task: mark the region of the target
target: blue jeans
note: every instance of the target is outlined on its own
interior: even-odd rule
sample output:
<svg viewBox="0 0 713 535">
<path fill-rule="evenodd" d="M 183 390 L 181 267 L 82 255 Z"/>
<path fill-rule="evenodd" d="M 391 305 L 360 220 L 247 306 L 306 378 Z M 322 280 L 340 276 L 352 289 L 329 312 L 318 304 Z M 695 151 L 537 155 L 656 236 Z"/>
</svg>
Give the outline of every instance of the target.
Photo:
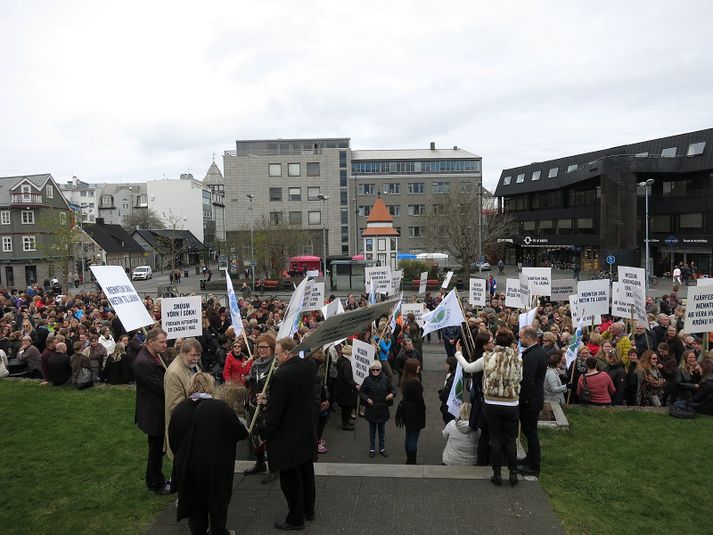
<svg viewBox="0 0 713 535">
<path fill-rule="evenodd" d="M 379 449 L 380 451 L 385 449 L 385 422 L 376 423 L 374 422 L 369 422 L 369 430 L 370 450 L 375 452 L 375 436 L 378 427 L 379 441 Z"/>
<path fill-rule="evenodd" d="M 417 451 L 417 447 L 418 439 L 420 434 L 420 430 L 406 430 L 405 435 L 405 444 L 404 442 L 406 452 L 412 452 Z"/>
</svg>

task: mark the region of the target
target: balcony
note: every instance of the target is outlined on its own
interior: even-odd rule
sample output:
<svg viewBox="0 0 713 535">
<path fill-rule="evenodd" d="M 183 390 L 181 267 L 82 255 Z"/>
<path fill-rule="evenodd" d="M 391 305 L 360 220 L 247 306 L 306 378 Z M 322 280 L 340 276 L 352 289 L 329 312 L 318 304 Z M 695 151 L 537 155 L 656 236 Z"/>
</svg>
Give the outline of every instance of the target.
<svg viewBox="0 0 713 535">
<path fill-rule="evenodd" d="M 10 207 L 38 207 L 44 205 L 43 198 L 41 194 L 28 193 L 12 193 Z"/>
</svg>

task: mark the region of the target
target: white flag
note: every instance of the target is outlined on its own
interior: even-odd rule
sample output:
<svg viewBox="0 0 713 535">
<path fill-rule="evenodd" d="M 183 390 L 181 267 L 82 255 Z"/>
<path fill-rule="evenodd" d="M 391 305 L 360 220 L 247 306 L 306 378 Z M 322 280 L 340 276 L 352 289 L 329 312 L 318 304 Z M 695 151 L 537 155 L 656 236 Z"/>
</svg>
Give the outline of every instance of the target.
<svg viewBox="0 0 713 535">
<path fill-rule="evenodd" d="M 456 291 L 454 288 L 448 294 L 434 310 L 423 315 L 424 324 L 422 336 L 434 331 L 441 329 L 448 326 L 460 326 L 465 320 L 462 310 L 457 300 Z"/>
<path fill-rule="evenodd" d="M 460 416 L 460 411 L 462 403 L 463 385 L 463 369 L 460 363 L 458 363 L 455 373 L 454 378 L 447 402 L 448 410 L 450 414 L 457 418 Z"/>
<path fill-rule="evenodd" d="M 230 275 L 227 268 L 225 271 L 229 309 L 231 317 L 231 323 L 234 329 L 234 333 L 236 338 L 242 334 L 243 330 L 243 324 L 241 314 Z"/>
<path fill-rule="evenodd" d="M 277 340 L 287 337 L 291 337 L 297 330 L 297 325 L 301 315 L 304 298 L 305 289 L 310 279 L 306 276 L 301 283 L 297 287 L 291 298 L 279 330 Z"/>
</svg>

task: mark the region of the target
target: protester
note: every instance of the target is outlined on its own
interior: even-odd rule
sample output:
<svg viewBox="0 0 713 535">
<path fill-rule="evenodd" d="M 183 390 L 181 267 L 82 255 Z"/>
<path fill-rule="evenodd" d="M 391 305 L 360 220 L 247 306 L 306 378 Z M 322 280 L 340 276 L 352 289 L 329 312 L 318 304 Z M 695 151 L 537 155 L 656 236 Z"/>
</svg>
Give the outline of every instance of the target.
<svg viewBox="0 0 713 535">
<path fill-rule="evenodd" d="M 541 455 L 537 423 L 544 404 L 544 380 L 547 368 L 547 358 L 544 350 L 538 343 L 537 331 L 532 327 L 523 327 L 518 334 L 523 349 L 522 354 L 522 379 L 519 397 L 519 416 L 522 432 L 527 441 L 527 455 L 523 464 L 520 468 L 521 472 L 527 475 L 539 476 L 541 460 Z"/>
<path fill-rule="evenodd" d="M 702 370 L 697 360 L 695 351 L 689 350 L 683 353 L 680 364 L 676 371 L 674 378 L 674 382 L 675 388 L 674 393 L 675 401 L 681 400 L 686 401 L 699 390 Z"/>
<path fill-rule="evenodd" d="M 47 381 L 51 383 L 55 386 L 61 386 L 71 380 L 72 372 L 69 356 L 67 354 L 67 347 L 64 342 L 60 342 L 55 345 L 55 351 L 49 355 L 47 366 Z"/>
<path fill-rule="evenodd" d="M 564 392 L 567 392 L 567 385 L 561 383 L 560 375 L 557 370 L 561 360 L 561 353 L 552 353 L 548 359 L 548 367 L 546 371 L 544 386 L 544 401 L 550 403 L 558 403 L 562 405 L 565 403 Z"/>
<path fill-rule="evenodd" d="M 337 360 L 336 364 L 337 376 L 335 384 L 335 388 L 334 401 L 339 405 L 341 413 L 341 420 L 342 430 L 349 431 L 354 431 L 354 426 L 351 422 L 352 414 L 355 409 L 357 402 L 357 385 L 353 377 L 352 365 L 350 360 L 352 353 L 352 346 L 348 345 L 343 345 L 341 349 L 341 354 Z"/>
<path fill-rule="evenodd" d="M 401 385 L 402 397 L 396 415 L 397 426 L 402 425 L 405 429 L 405 441 L 404 446 L 407 460 L 405 464 L 417 464 L 417 450 L 420 431 L 425 427 L 426 407 L 423 397 L 423 388 L 419 376 L 421 364 L 417 358 L 408 358 L 404 366 Z"/>
<path fill-rule="evenodd" d="M 624 367 L 623 362 L 616 350 L 613 350 L 606 355 L 608 366 L 607 372 L 613 383 L 615 390 L 614 394 L 611 395 L 611 401 L 613 405 L 620 406 L 624 404 L 626 389 L 626 371 Z"/>
<path fill-rule="evenodd" d="M 201 355 L 201 344 L 194 338 L 188 338 L 183 340 L 177 357 L 171 363 L 166 370 L 164 375 L 165 415 L 166 431 L 165 450 L 170 459 L 174 459 L 174 453 L 171 449 L 168 439 L 168 426 L 174 409 L 184 400 L 188 397 L 188 389 L 191 379 L 199 370 L 198 365 Z"/>
<path fill-rule="evenodd" d="M 231 351 L 227 353 L 225 360 L 225 364 L 223 368 L 223 377 L 226 382 L 236 382 L 244 386 L 246 377 L 250 372 L 254 360 L 246 354 L 245 343 L 242 339 L 233 342 Z"/>
<path fill-rule="evenodd" d="M 375 439 L 377 431 L 379 436 L 379 452 L 381 456 L 388 457 L 388 453 L 385 448 L 385 424 L 390 418 L 389 407 L 393 402 L 396 392 L 389 377 L 382 373 L 382 364 L 378 359 L 370 364 L 370 373 L 364 380 L 359 391 L 360 398 L 365 407 L 365 417 L 369 424 L 369 457 L 374 458 L 376 454 Z"/>
<path fill-rule="evenodd" d="M 471 429 L 469 422 L 472 407 L 470 403 L 465 402 L 461 405 L 458 418 L 448 422 L 442 432 L 442 436 L 447 441 L 442 454 L 442 464 L 450 466 L 455 465 L 472 466 L 476 461 L 476 441 L 478 436 L 478 432 Z"/>
<path fill-rule="evenodd" d="M 693 394 L 689 402 L 691 407 L 698 413 L 713 416 L 713 361 L 709 358 L 704 358 L 700 365 L 701 373 L 700 385 L 695 394 Z"/>
<path fill-rule="evenodd" d="M 128 382 L 126 377 L 125 368 L 126 356 L 125 347 L 123 343 L 120 342 L 115 344 L 113 353 L 108 356 L 100 377 L 101 381 L 110 384 L 123 384 Z"/>
<path fill-rule="evenodd" d="M 665 381 L 660 372 L 661 365 L 657 354 L 652 351 L 648 350 L 640 357 L 637 369 L 638 388 L 637 393 L 637 405 L 644 406 L 653 406 L 657 407 L 661 406 L 661 395 L 665 385 Z"/>
<path fill-rule="evenodd" d="M 18 359 L 25 362 L 27 366 L 27 377 L 34 379 L 41 379 L 45 376 L 42 372 L 41 355 L 38 349 L 32 343 L 32 338 L 28 335 L 21 337 L 21 344 L 17 356 Z"/>
<path fill-rule="evenodd" d="M 611 405 L 611 396 L 616 391 L 610 377 L 606 372 L 597 371 L 597 359 L 591 356 L 586 359 L 587 372 L 579 377 L 577 385 L 577 393 L 581 403 L 592 405 Z"/>
</svg>

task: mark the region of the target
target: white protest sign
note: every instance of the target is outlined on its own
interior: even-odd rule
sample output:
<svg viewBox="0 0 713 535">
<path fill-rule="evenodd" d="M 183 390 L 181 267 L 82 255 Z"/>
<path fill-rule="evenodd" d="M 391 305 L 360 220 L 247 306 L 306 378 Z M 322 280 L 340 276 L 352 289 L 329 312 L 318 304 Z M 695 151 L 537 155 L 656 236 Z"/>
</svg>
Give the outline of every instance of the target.
<svg viewBox="0 0 713 535">
<path fill-rule="evenodd" d="M 474 306 L 486 306 L 487 300 L 486 279 L 470 278 L 469 299 L 469 303 Z"/>
<path fill-rule="evenodd" d="M 423 295 L 426 291 L 427 286 L 428 272 L 422 272 L 420 276 L 419 288 L 418 293 L 419 295 Z"/>
<path fill-rule="evenodd" d="M 551 285 L 551 290 L 550 299 L 553 301 L 567 301 L 570 295 L 577 293 L 577 281 L 574 279 L 553 279 Z"/>
<path fill-rule="evenodd" d="M 612 282 L 612 299 L 611 312 L 612 316 L 627 318 L 631 317 L 631 304 L 622 299 L 624 293 L 621 288 L 621 284 L 617 282 Z"/>
<path fill-rule="evenodd" d="M 649 325 L 648 318 L 645 306 L 645 272 L 643 268 L 636 268 L 624 266 L 618 266 L 618 277 L 620 285 L 620 300 L 630 305 L 634 305 L 635 315 L 635 319 L 645 325 Z"/>
<path fill-rule="evenodd" d="M 578 307 L 578 297 L 576 294 L 569 296 L 569 301 L 572 318 L 572 325 L 579 325 L 581 313 Z M 601 324 L 601 315 L 585 315 L 582 321 L 582 325 L 597 325 Z"/>
<path fill-rule="evenodd" d="M 343 313 L 344 309 L 341 301 L 339 298 L 335 298 L 334 300 L 320 308 L 324 319 Z"/>
<path fill-rule="evenodd" d="M 416 321 L 418 325 L 422 327 L 424 323 L 422 317 L 425 312 L 425 307 L 423 303 L 403 303 L 401 307 L 401 313 L 403 317 L 407 317 L 409 313 L 413 313 Z"/>
<path fill-rule="evenodd" d="M 528 279 L 528 287 L 530 295 L 535 296 L 551 296 L 552 272 L 551 267 L 522 267 L 522 274 Z"/>
<path fill-rule="evenodd" d="M 526 309 L 530 307 L 530 301 L 532 294 L 529 289 L 527 277 L 523 274 L 519 274 L 519 279 L 521 308 Z"/>
<path fill-rule="evenodd" d="M 701 278 L 697 280 L 697 286 L 713 286 L 713 278 L 705 277 L 707 278 Z"/>
<path fill-rule="evenodd" d="M 448 271 L 441 286 L 441 288 L 442 288 L 446 289 L 448 286 L 452 277 L 454 272 L 452 271 Z"/>
<path fill-rule="evenodd" d="M 376 293 L 389 294 L 391 287 L 391 281 L 390 268 L 387 266 L 378 266 L 376 267 L 366 267 L 365 270 L 366 283 L 372 283 Z"/>
<path fill-rule="evenodd" d="M 305 276 L 310 277 L 318 277 L 320 274 L 319 270 L 309 270 L 305 272 Z"/>
<path fill-rule="evenodd" d="M 403 277 L 403 270 L 400 270 L 391 272 L 391 285 L 389 295 L 396 295 L 400 292 L 401 281 Z"/>
<path fill-rule="evenodd" d="M 185 296 L 187 297 L 169 298 L 163 298 L 161 301 L 161 321 L 163 330 L 166 331 L 168 340 L 180 338 L 195 337 L 201 336 L 202 332 L 202 323 L 201 296 Z"/>
<path fill-rule="evenodd" d="M 608 314 L 610 310 L 609 300 L 610 288 L 610 279 L 605 279 L 578 282 L 578 305 L 580 314 L 586 317 L 605 314 Z"/>
<path fill-rule="evenodd" d="M 685 331 L 693 333 L 706 333 L 713 330 L 713 288 L 708 284 L 703 286 L 689 287 L 687 295 L 686 308 L 686 312 L 684 326 Z"/>
<path fill-rule="evenodd" d="M 534 320 L 535 320 L 537 312 L 537 308 L 536 307 L 531 310 L 525 313 L 519 314 L 519 328 L 527 327 L 532 326 Z"/>
<path fill-rule="evenodd" d="M 120 320 L 124 328 L 128 332 L 146 326 L 152 326 L 155 320 L 149 315 L 141 299 L 121 266 L 91 266 L 90 268 L 96 279 Z"/>
<path fill-rule="evenodd" d="M 324 304 L 324 282 L 309 281 L 305 288 L 302 311 L 305 312 L 307 311 L 320 310 Z"/>
<path fill-rule="evenodd" d="M 508 278 L 506 281 L 506 291 L 505 306 L 511 308 L 523 308 L 521 298 L 521 294 L 520 281 L 517 279 L 512 279 Z"/>
<path fill-rule="evenodd" d="M 360 386 L 364 380 L 369 374 L 369 370 L 375 354 L 375 347 L 372 345 L 355 339 L 352 343 L 352 352 L 351 361 L 353 377 L 354 381 Z"/>
</svg>

